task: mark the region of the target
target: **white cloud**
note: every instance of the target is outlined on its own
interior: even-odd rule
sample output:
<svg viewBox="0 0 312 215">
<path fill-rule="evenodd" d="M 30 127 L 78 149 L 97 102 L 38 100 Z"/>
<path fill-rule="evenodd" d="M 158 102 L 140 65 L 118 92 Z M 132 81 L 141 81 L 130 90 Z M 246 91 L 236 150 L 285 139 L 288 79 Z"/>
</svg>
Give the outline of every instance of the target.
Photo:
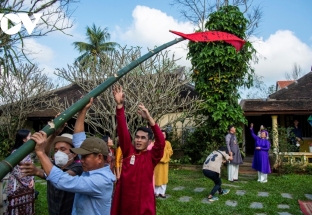
<svg viewBox="0 0 312 215">
<path fill-rule="evenodd" d="M 25 44 L 25 53 L 27 53 L 27 56 L 32 62 L 37 63 L 39 68 L 43 69 L 43 73 L 47 74 L 49 77 L 53 77 L 53 75 L 54 69 L 52 65 L 54 61 L 55 57 L 54 51 L 49 47 L 41 44 L 35 41 L 35 39 L 26 39 L 24 40 Z"/>
<path fill-rule="evenodd" d="M 253 38 L 254 43 L 253 44 L 261 56 L 259 62 L 255 67 L 256 74 L 263 76 L 267 85 L 275 84 L 277 80 L 281 80 L 285 79 L 285 72 L 291 72 L 295 62 L 302 67 L 303 72 L 309 72 L 312 64 L 312 48 L 302 42 L 291 32 L 291 31 L 286 30 L 282 31 L 278 31 L 271 35 L 267 40 L 263 40 L 263 38 Z M 144 6 L 136 6 L 132 13 L 133 21 L 131 25 L 125 30 L 117 26 L 112 34 L 114 37 L 114 41 L 119 41 L 120 44 L 124 44 L 143 47 L 142 53 L 145 53 L 146 47 L 151 48 L 164 44 L 178 37 L 175 35 L 169 32 L 169 30 L 174 30 L 186 33 L 194 32 L 195 26 L 188 22 L 183 22 L 176 20 L 162 11 Z M 186 60 L 186 56 L 188 51 L 186 47 L 187 41 L 185 41 L 168 48 L 176 57 L 182 59 L 178 62 L 180 65 L 191 66 L 190 61 Z"/>
<path fill-rule="evenodd" d="M 40 69 L 44 69 L 43 70 L 42 72 L 46 74 L 48 77 L 52 79 L 53 78 L 55 78 L 54 71 L 55 71 L 55 67 L 54 69 L 51 65 L 47 64 L 40 64 L 39 67 Z"/>
<path fill-rule="evenodd" d="M 33 39 L 26 39 L 25 41 L 24 39 L 26 50 L 30 56 L 30 58 L 34 58 L 35 62 L 47 63 L 51 61 L 53 59 L 54 55 L 53 49 L 49 47 L 41 44 L 37 42 Z"/>
<path fill-rule="evenodd" d="M 162 12 L 162 11 L 144 6 L 136 6 L 132 13 L 133 21 L 132 25 L 126 30 L 124 30 L 117 26 L 114 36 L 119 37 L 124 44 L 143 47 L 143 54 L 144 52 L 144 48 L 154 48 L 155 46 L 159 46 L 172 40 L 179 37 L 169 32 L 169 30 L 173 30 L 178 31 L 185 33 L 189 33 L 193 32 L 194 27 L 191 23 L 187 22 L 180 22 L 172 17 Z M 190 62 L 186 60 L 186 56 L 187 52 L 186 47 L 187 42 L 181 42 L 167 49 L 171 50 L 171 53 L 175 53 L 176 58 L 182 58 L 178 63 L 185 66 L 191 66 Z"/>
<path fill-rule="evenodd" d="M 279 80 L 285 80 L 285 73 L 291 73 L 295 62 L 302 68 L 302 72 L 306 73 L 310 71 L 312 64 L 312 48 L 298 39 L 293 32 L 286 30 L 280 30 L 269 36 L 268 40 L 263 40 L 263 38 L 253 38 L 253 45 L 260 54 L 260 58 L 259 63 L 254 66 L 256 74 L 263 76 L 265 82 L 267 86 L 274 84 Z"/>
</svg>

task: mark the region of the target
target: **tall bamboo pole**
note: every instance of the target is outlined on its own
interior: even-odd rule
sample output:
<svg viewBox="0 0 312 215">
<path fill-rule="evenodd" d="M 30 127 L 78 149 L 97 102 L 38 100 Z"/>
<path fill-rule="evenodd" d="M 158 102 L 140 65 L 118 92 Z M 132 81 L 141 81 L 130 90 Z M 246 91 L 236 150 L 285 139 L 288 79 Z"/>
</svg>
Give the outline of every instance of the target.
<svg viewBox="0 0 312 215">
<path fill-rule="evenodd" d="M 73 117 L 76 113 L 89 103 L 91 97 L 95 98 L 118 80 L 137 66 L 154 55 L 167 48 L 186 39 L 196 42 L 220 41 L 222 40 L 234 46 L 237 51 L 241 49 L 245 43 L 245 41 L 232 34 L 224 32 L 216 31 L 212 31 L 198 32 L 190 34 L 186 34 L 170 30 L 169 31 L 182 37 L 178 38 L 170 42 L 164 44 L 142 56 L 125 67 L 117 72 L 114 76 L 109 78 L 86 95 L 66 110 L 55 119 L 54 119 L 52 124 L 45 126 L 42 130 L 49 136 L 53 133 L 59 128 L 67 121 Z M 30 140 L 25 143 L 12 154 L 0 163 L 0 180 L 2 180 L 5 176 L 8 173 L 21 161 L 30 153 L 34 150 L 35 146 L 35 142 L 32 140 Z"/>
<path fill-rule="evenodd" d="M 49 124 L 42 129 L 49 137 L 53 133 L 85 106 L 87 105 L 92 97 L 94 98 L 104 92 L 104 91 L 137 66 L 159 52 L 171 46 L 184 40 L 184 38 L 177 38 L 170 42 L 164 44 L 147 53 L 123 68 L 117 72 L 114 76 L 109 78 L 104 82 L 98 86 L 74 104 L 53 120 L 53 124 Z M 0 180 L 2 180 L 13 168 L 15 166 L 21 161 L 30 153 L 34 150 L 35 146 L 35 142 L 33 140 L 29 140 L 25 143 L 12 154 L 0 163 Z"/>
</svg>

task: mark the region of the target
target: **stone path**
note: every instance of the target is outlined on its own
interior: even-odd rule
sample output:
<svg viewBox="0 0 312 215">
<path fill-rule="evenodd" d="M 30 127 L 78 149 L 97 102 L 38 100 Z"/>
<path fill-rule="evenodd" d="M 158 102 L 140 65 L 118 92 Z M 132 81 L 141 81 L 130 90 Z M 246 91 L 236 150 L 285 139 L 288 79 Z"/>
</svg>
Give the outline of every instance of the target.
<svg viewBox="0 0 312 215">
<path fill-rule="evenodd" d="M 184 196 L 182 197 L 181 198 L 180 196 L 179 201 L 184 202 L 189 202 L 192 197 Z"/>
<path fill-rule="evenodd" d="M 222 186 L 228 187 L 232 187 L 239 188 L 240 186 L 232 184 L 222 184 Z"/>
<path fill-rule="evenodd" d="M 310 200 L 312 200 L 312 194 L 305 194 L 305 197 Z"/>
<path fill-rule="evenodd" d="M 194 192 L 201 192 L 205 190 L 205 188 L 196 188 L 195 187 Z"/>
<path fill-rule="evenodd" d="M 186 187 L 180 186 L 178 187 L 173 188 L 173 190 L 182 190 Z"/>
<path fill-rule="evenodd" d="M 252 204 L 251 202 L 250 208 L 263 208 L 263 204 L 258 202 L 253 202 Z"/>
<path fill-rule="evenodd" d="M 237 190 L 236 193 L 236 195 L 240 195 L 241 196 L 245 195 L 246 191 L 242 190 Z"/>
<path fill-rule="evenodd" d="M 292 195 L 288 193 L 282 193 L 282 195 L 281 193 L 282 197 L 290 199 L 292 199 Z"/>
<path fill-rule="evenodd" d="M 265 207 L 261 201 L 259 202 L 252 202 L 249 207 L 256 210 L 261 209 Z M 226 206 L 232 207 L 236 207 L 239 205 L 239 201 L 235 200 L 227 200 L 225 203 Z M 245 190 L 235 190 L 235 189 L 231 191 L 236 193 L 236 195 L 240 196 L 244 196 L 244 195 L 249 192 Z M 278 210 L 285 210 L 290 209 L 290 205 L 284 204 L 278 204 L 277 207 Z M 180 197 L 178 201 L 183 202 L 188 202 L 192 200 L 192 197 L 188 196 L 182 196 L 184 197 Z M 265 198 L 269 197 L 269 192 L 260 191 L 259 193 L 258 191 L 258 196 L 261 197 Z M 281 197 L 284 198 L 289 199 L 293 199 L 292 194 L 288 193 L 281 193 Z M 235 188 L 239 188 L 242 187 L 236 184 L 238 183 L 234 183 L 237 185 L 231 184 L 222 184 L 222 186 L 227 187 Z M 193 192 L 202 192 L 207 189 L 206 188 L 198 187 L 193 190 Z M 282 215 L 292 215 L 292 214 L 286 211 L 279 211 L 281 212 L 277 212 L 277 214 Z M 176 191 L 184 190 L 186 188 L 182 186 L 178 186 L 172 189 Z M 207 198 L 205 198 L 201 200 L 202 203 L 207 204 L 212 204 L 215 202 L 209 202 Z M 305 198 L 312 200 L 312 194 L 305 194 Z M 268 214 L 262 213 L 255 213 L 255 215 L 266 215 Z M 171 197 L 167 194 L 167 198 Z"/>
<path fill-rule="evenodd" d="M 267 192 L 258 192 L 258 196 L 264 197 L 268 197 L 269 195 L 269 193 Z"/>
<path fill-rule="evenodd" d="M 222 186 L 227 187 L 234 188 L 230 191 L 235 193 L 238 196 L 244 196 L 248 191 L 240 189 L 239 189 L 244 183 L 248 183 L 248 181 L 238 181 L 240 182 L 235 182 L 235 184 L 232 183 L 228 184 L 222 184 Z M 259 202 L 252 202 L 249 207 L 256 210 L 261 209 L 265 207 L 261 201 Z M 236 207 L 239 205 L 239 201 L 235 201 L 238 199 L 234 200 L 227 200 L 225 203 L 226 206 L 231 207 Z M 286 204 L 278 204 L 277 207 L 278 210 L 285 210 L 290 209 L 290 206 Z M 181 196 L 178 201 L 183 202 L 188 202 L 192 200 L 192 197 L 188 196 Z M 265 198 L 269 197 L 269 192 L 259 191 L 257 196 Z M 281 197 L 284 198 L 289 199 L 293 199 L 292 194 L 288 193 L 281 193 Z M 192 192 L 199 193 L 204 191 L 208 189 L 201 187 L 196 187 Z M 172 190 L 177 191 L 181 191 L 185 189 L 185 187 L 181 186 L 177 186 L 172 189 Z M 204 204 L 212 204 L 215 202 L 209 202 L 207 198 L 205 198 L 200 201 Z M 286 211 L 280 211 L 282 212 L 277 212 L 277 214 L 282 215 L 292 215 L 292 214 Z M 37 180 L 36 179 L 36 183 L 40 183 L 41 184 L 46 185 L 46 181 L 44 180 L 39 180 L 41 179 Z M 172 195 L 166 194 L 166 198 L 157 198 L 162 201 L 172 197 Z M 312 200 L 312 194 L 304 194 L 307 199 Z M 262 213 L 255 213 L 255 215 L 266 215 L 268 214 Z M 301 212 L 301 211 L 297 213 L 303 214 Z M 241 183 L 243 184 L 238 184 Z"/>
<path fill-rule="evenodd" d="M 225 204 L 228 206 L 236 207 L 237 205 L 237 201 L 231 200 L 227 200 Z"/>
<path fill-rule="evenodd" d="M 281 204 L 277 206 L 278 208 L 283 209 L 289 209 L 291 207 L 289 205 Z"/>
</svg>

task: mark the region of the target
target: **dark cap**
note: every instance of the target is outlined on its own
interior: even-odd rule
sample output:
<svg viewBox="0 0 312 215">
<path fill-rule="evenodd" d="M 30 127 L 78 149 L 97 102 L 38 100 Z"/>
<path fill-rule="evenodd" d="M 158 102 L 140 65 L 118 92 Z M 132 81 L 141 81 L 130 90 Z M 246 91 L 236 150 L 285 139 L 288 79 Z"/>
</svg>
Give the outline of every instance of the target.
<svg viewBox="0 0 312 215">
<path fill-rule="evenodd" d="M 64 142 L 70 144 L 73 148 L 74 146 L 72 142 L 72 140 L 73 136 L 71 134 L 65 133 L 60 136 L 55 137 L 55 138 L 53 142 L 53 146 L 54 145 L 59 142 Z"/>
<path fill-rule="evenodd" d="M 82 155 L 86 155 L 94 153 L 99 153 L 105 155 L 103 156 L 108 156 L 108 147 L 106 143 L 101 139 L 97 137 L 92 137 L 84 140 L 80 147 L 81 148 L 71 148 L 71 151 L 76 154 Z"/>
</svg>

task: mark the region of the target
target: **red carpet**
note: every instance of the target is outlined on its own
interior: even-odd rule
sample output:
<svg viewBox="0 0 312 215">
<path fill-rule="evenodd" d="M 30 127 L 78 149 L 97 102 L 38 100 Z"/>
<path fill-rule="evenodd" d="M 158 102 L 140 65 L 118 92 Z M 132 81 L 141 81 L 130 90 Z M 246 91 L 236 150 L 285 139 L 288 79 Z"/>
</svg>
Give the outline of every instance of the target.
<svg viewBox="0 0 312 215">
<path fill-rule="evenodd" d="M 304 201 L 298 200 L 299 206 L 300 204 L 301 211 L 302 211 L 304 215 L 312 215 L 312 201 Z"/>
</svg>

